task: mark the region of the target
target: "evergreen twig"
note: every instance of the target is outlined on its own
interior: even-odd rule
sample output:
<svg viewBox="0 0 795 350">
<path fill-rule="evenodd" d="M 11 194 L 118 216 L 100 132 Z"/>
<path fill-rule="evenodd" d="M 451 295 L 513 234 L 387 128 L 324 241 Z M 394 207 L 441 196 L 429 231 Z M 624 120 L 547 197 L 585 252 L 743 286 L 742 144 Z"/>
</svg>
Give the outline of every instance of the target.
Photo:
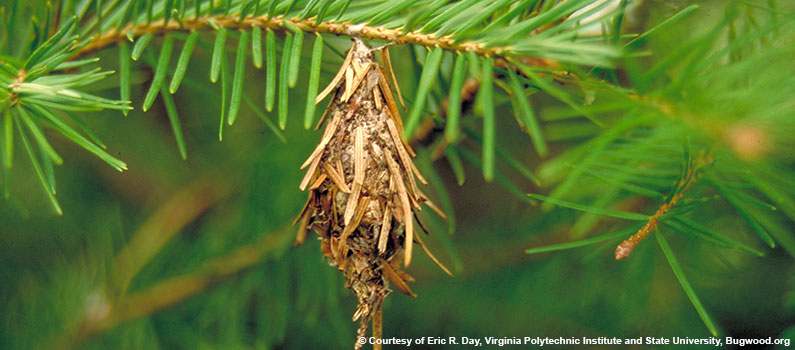
<svg viewBox="0 0 795 350">
<path fill-rule="evenodd" d="M 712 161 L 712 157 L 711 152 L 694 161 L 696 163 L 688 167 L 683 177 L 682 177 L 668 200 L 661 205 L 653 215 L 649 217 L 648 221 L 633 235 L 618 245 L 615 251 L 615 259 L 620 260 L 627 259 L 637 245 L 650 233 L 657 229 L 660 218 L 676 205 L 696 180 L 698 171 Z"/>
</svg>

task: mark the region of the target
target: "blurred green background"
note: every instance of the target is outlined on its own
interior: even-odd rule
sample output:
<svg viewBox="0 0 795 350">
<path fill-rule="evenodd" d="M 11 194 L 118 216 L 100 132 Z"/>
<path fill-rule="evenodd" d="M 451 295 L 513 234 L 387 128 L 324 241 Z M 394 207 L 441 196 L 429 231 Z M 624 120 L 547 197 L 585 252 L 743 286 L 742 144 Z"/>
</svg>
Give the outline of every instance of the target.
<svg viewBox="0 0 795 350">
<path fill-rule="evenodd" d="M 103 349 L 278 349 L 351 348 L 357 324 L 350 320 L 356 304 L 340 273 L 325 263 L 314 235 L 302 246 L 290 247 L 296 229 L 291 224 L 306 197 L 297 187 L 304 173 L 297 168 L 314 147 L 321 133 L 302 129 L 304 89 L 290 89 L 291 111 L 283 142 L 244 104 L 236 125 L 224 129 L 223 142 L 217 141 L 221 85 L 208 83 L 211 36 L 195 52 L 182 88 L 174 97 L 186 137 L 188 160 L 181 161 L 161 98 L 147 114 L 139 108 L 153 71 L 138 63 L 133 70 L 132 112 L 126 118 L 113 111 L 84 114 L 86 122 L 109 146 L 109 152 L 128 163 L 129 171 L 119 173 L 51 130 L 47 135 L 66 160 L 56 171 L 63 216 L 54 215 L 28 162 L 15 162 L 10 185 L 12 196 L 0 203 L 0 349 L 68 348 Z M 497 182 L 485 183 L 479 168 L 465 161 L 466 181 L 461 187 L 445 158 L 431 162 L 429 149 L 418 147 L 420 170 L 448 193 L 453 210 L 454 233 L 445 221 L 428 216 L 428 245 L 457 275 L 448 278 L 420 252 L 408 272 L 417 279 L 413 286 L 417 299 L 393 292 L 384 305 L 384 337 L 415 338 L 426 336 L 455 337 L 709 337 L 709 333 L 682 289 L 653 238 L 641 243 L 629 259 L 616 263 L 612 252 L 620 239 L 558 253 L 526 255 L 527 248 L 575 240 L 570 227 L 581 213 L 561 208 L 545 212 Z M 795 337 L 795 272 L 792 257 L 781 249 L 764 249 L 737 217 L 736 222 L 706 219 L 702 223 L 716 231 L 736 230 L 740 240 L 766 252 L 762 258 L 675 235 L 668 239 L 687 276 L 724 337 L 755 338 Z M 531 151 L 529 137 L 515 127 L 507 99 L 498 100 L 498 147 L 534 171 L 542 161 Z M 651 52 L 664 51 L 713 22 L 723 9 L 720 1 L 713 1 L 651 46 Z M 690 3 L 682 1 L 645 1 L 630 14 L 635 31 L 642 31 Z M 403 91 L 416 90 L 410 47 L 393 47 L 392 55 Z M 262 104 L 265 74 L 248 64 L 245 93 L 254 103 Z M 546 193 L 504 163 L 497 172 L 522 193 Z M 130 309 L 114 309 L 106 296 L 120 287 L 128 295 L 145 292 Z M 321 85 L 334 74 L 342 59 L 326 48 Z M 564 106 L 547 96 L 532 97 L 539 114 Z M 115 75 L 93 88 L 103 96 L 116 97 Z M 106 70 L 116 69 L 118 50 L 104 50 L 100 64 Z M 550 144 L 554 155 L 583 141 L 576 138 Z M 623 228 L 619 221 L 605 220 L 594 231 L 604 233 Z M 348 38 L 326 38 L 342 52 L 349 46 Z M 299 82 L 307 81 L 309 62 L 305 58 Z M 481 145 L 471 141 L 462 146 L 477 154 Z M 429 190 L 433 199 L 445 195 L 432 185 Z"/>
</svg>

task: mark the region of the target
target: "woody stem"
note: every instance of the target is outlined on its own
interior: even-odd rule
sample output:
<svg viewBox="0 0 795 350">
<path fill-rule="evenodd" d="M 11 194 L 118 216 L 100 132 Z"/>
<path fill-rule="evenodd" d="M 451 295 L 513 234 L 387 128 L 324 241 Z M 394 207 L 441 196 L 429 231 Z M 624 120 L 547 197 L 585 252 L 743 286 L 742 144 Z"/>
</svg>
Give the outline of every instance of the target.
<svg viewBox="0 0 795 350">
<path fill-rule="evenodd" d="M 678 203 L 685 193 L 695 181 L 696 172 L 711 161 L 711 152 L 698 159 L 695 164 L 688 169 L 683 177 L 678 183 L 674 193 L 669 200 L 661 205 L 655 213 L 648 220 L 646 224 L 633 235 L 618 245 L 615 251 L 615 260 L 622 260 L 628 257 L 632 252 L 636 246 L 658 227 L 660 217 L 665 214 Z"/>
</svg>

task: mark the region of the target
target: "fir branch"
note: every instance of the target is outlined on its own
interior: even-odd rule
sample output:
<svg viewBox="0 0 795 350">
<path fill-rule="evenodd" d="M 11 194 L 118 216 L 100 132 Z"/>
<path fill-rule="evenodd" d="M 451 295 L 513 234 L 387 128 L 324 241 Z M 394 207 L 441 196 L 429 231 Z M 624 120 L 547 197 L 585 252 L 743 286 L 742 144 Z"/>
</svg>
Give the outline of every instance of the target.
<svg viewBox="0 0 795 350">
<path fill-rule="evenodd" d="M 194 272 L 184 275 L 169 278 L 111 303 L 106 299 L 100 298 L 95 301 L 101 305 L 89 305 L 82 319 L 76 322 L 77 326 L 54 338 L 52 343 L 56 349 L 68 349 L 77 347 L 89 339 L 114 328 L 123 323 L 150 316 L 160 311 L 180 303 L 194 296 L 235 278 L 246 272 L 253 267 L 263 262 L 277 251 L 286 247 L 291 238 L 291 229 L 287 227 L 275 233 L 266 234 L 261 241 L 240 247 L 225 255 L 205 262 Z M 97 313 L 98 309 L 107 311 Z"/>
<path fill-rule="evenodd" d="M 131 237 L 126 245 L 117 253 L 114 264 L 114 279 L 112 287 L 113 292 L 123 295 L 133 279 L 148 262 L 175 236 L 187 225 L 220 200 L 229 196 L 232 187 L 227 183 L 212 182 L 209 177 L 198 180 L 175 193 L 152 214 Z"/>
<path fill-rule="evenodd" d="M 330 21 L 317 23 L 314 19 L 302 19 L 279 16 L 271 18 L 267 15 L 255 17 L 249 16 L 241 20 L 238 16 L 204 16 L 196 18 L 185 18 L 180 21 L 172 20 L 166 22 L 162 19 L 142 24 L 130 24 L 120 29 L 112 28 L 95 37 L 84 47 L 80 50 L 77 56 L 83 56 L 119 43 L 124 40 L 128 40 L 128 36 L 161 35 L 179 31 L 186 32 L 201 30 L 234 29 L 249 29 L 255 27 L 283 32 L 291 31 L 292 27 L 308 32 L 349 36 L 373 40 L 381 40 L 396 44 L 414 44 L 431 48 L 436 47 L 449 51 L 462 52 L 472 52 L 483 57 L 495 57 L 497 66 L 505 65 L 504 59 L 508 57 L 520 57 L 525 64 L 541 67 L 559 67 L 560 63 L 554 60 L 529 57 L 525 55 L 514 55 L 510 45 L 496 46 L 487 46 L 484 42 L 468 41 L 456 41 L 452 36 L 438 36 L 417 31 L 405 32 L 401 29 L 395 29 L 361 24 L 341 23 Z"/>
<path fill-rule="evenodd" d="M 626 259 L 640 242 L 645 239 L 647 235 L 655 230 L 658 226 L 660 219 L 664 215 L 677 204 L 684 194 L 693 184 L 697 178 L 698 171 L 705 166 L 711 163 L 712 159 L 712 154 L 710 152 L 696 160 L 692 166 L 687 166 L 685 173 L 670 196 L 670 199 L 663 203 L 652 216 L 650 216 L 646 224 L 642 227 L 633 235 L 618 245 L 615 251 L 615 260 L 621 260 Z"/>
</svg>

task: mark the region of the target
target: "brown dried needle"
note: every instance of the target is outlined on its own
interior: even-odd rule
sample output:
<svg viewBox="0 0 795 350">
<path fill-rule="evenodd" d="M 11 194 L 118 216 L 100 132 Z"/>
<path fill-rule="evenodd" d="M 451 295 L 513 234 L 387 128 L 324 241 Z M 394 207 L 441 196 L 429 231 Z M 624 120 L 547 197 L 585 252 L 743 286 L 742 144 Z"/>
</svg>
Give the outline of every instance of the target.
<svg viewBox="0 0 795 350">
<path fill-rule="evenodd" d="M 309 167 L 300 187 L 303 191 L 311 184 L 308 199 L 297 220 L 300 224 L 296 244 L 303 243 L 308 228 L 313 230 L 320 236 L 322 250 L 331 265 L 344 272 L 347 287 L 355 293 L 358 299 L 358 307 L 352 319 L 359 322 L 358 337 L 366 336 L 368 320 L 374 320 L 373 337 L 381 338 L 381 306 L 384 299 L 390 292 L 388 280 L 406 294 L 415 296 L 407 284 L 414 280 L 399 268 L 401 254 L 405 268 L 410 265 L 415 237 L 413 218 L 423 202 L 433 209 L 437 209 L 420 190 L 414 177 L 426 183 L 412 162 L 413 150 L 401 139 L 402 123 L 386 71 L 392 72 L 387 56 L 382 49 L 386 70 L 376 62 L 374 55 L 376 50 L 368 48 L 362 40 L 354 37 L 354 42 L 341 68 L 330 84 L 316 97 L 315 104 L 331 94 L 332 100 L 320 123 L 327 118 L 328 122 L 320 142 L 300 168 Z M 427 249 L 423 244 L 422 247 L 445 272 L 449 273 Z M 358 341 L 355 348 L 362 348 Z"/>
</svg>

